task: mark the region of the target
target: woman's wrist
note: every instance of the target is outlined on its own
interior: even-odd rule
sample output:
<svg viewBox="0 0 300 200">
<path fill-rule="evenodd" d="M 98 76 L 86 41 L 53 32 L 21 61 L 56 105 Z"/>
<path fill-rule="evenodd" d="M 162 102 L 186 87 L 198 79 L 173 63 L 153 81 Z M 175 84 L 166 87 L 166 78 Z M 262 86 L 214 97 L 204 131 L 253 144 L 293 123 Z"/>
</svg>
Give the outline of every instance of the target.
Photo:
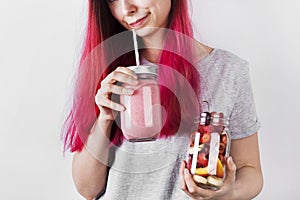
<svg viewBox="0 0 300 200">
<path fill-rule="evenodd" d="M 100 133 L 108 138 L 110 137 L 111 129 L 113 122 L 113 120 L 112 120 L 104 117 L 103 118 L 100 114 L 94 123 L 93 127 L 92 127 L 90 135 L 91 134 L 98 134 Z"/>
<path fill-rule="evenodd" d="M 232 189 L 229 195 L 228 199 L 235 200 L 241 200 L 241 198 L 238 194 L 238 190 L 235 183 L 234 184 L 232 187 Z"/>
<path fill-rule="evenodd" d="M 97 118 L 92 128 L 88 137 L 85 145 L 85 149 L 94 157 L 98 160 L 100 159 L 103 160 L 103 156 L 105 161 L 108 153 L 110 142 L 110 134 L 113 121 L 105 119 Z"/>
</svg>

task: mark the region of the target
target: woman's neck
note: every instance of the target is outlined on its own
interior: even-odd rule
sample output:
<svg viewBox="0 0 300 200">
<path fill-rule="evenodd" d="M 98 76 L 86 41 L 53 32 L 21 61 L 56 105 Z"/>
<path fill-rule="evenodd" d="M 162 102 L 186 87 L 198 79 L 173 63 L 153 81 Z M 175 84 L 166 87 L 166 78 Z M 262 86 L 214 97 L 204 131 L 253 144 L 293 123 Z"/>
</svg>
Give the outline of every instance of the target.
<svg viewBox="0 0 300 200">
<path fill-rule="evenodd" d="M 201 43 L 197 41 L 195 41 L 194 46 L 194 50 L 191 50 L 193 54 L 194 60 L 195 64 L 209 55 L 213 49 L 214 48 L 212 48 Z M 154 63 L 158 63 L 161 53 L 161 51 L 163 47 L 159 48 L 146 48 L 142 50 L 142 57 L 143 57 L 150 62 Z"/>
<path fill-rule="evenodd" d="M 195 63 L 196 63 L 204 59 L 205 58 L 212 52 L 213 48 L 205 45 L 195 40 L 195 49 L 194 53 Z"/>
<path fill-rule="evenodd" d="M 141 51 L 142 57 L 143 57 L 150 62 L 154 63 L 158 63 L 162 51 L 164 47 L 165 38 L 166 32 L 167 29 L 157 29 L 157 30 L 146 36 L 142 37 L 143 43 L 143 50 Z M 212 48 L 205 45 L 196 40 L 193 40 L 192 42 L 193 44 L 193 48 L 189 50 L 193 56 L 191 56 L 195 59 L 192 61 L 197 62 L 203 59 L 209 55 L 213 49 Z"/>
<path fill-rule="evenodd" d="M 161 50 L 159 49 L 153 49 L 147 48 L 149 49 L 143 49 L 142 52 L 142 57 L 149 61 L 149 62 L 154 63 L 158 63 L 159 61 L 160 56 L 161 54 Z"/>
<path fill-rule="evenodd" d="M 159 58 L 163 48 L 165 35 L 166 35 L 166 29 L 165 29 L 161 28 L 163 29 L 157 29 L 152 33 L 149 35 L 145 36 L 142 38 L 143 42 L 143 46 L 144 48 L 141 53 L 144 58 L 151 62 L 156 63 L 158 62 Z"/>
</svg>

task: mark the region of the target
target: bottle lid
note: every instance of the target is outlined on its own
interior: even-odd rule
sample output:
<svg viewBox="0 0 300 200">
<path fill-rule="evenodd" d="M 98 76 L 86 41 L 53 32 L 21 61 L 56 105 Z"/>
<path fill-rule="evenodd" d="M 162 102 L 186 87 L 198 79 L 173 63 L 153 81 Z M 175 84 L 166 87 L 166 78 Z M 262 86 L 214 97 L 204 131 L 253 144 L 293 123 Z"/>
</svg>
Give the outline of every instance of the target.
<svg viewBox="0 0 300 200">
<path fill-rule="evenodd" d="M 218 126 L 228 126 L 229 124 L 228 120 L 227 119 L 223 113 L 221 112 L 219 113 L 215 112 L 211 112 L 210 121 L 211 125 Z"/>
<path fill-rule="evenodd" d="M 209 103 L 208 101 L 204 100 L 202 102 L 202 106 L 203 108 L 206 104 L 206 109 L 202 109 L 207 111 L 203 112 L 201 112 L 200 116 L 200 120 L 199 118 L 195 121 L 201 125 L 205 125 L 205 126 L 209 125 L 218 126 L 227 126 L 229 125 L 229 121 L 228 120 L 224 114 L 225 113 L 219 112 L 210 112 Z"/>
<path fill-rule="evenodd" d="M 133 66 L 127 67 L 130 69 L 134 71 L 136 75 L 137 74 L 151 74 L 157 76 L 158 74 L 158 67 L 153 65 L 141 65 L 137 66 Z"/>
<path fill-rule="evenodd" d="M 210 124 L 210 118 L 211 116 L 209 112 L 202 112 L 200 115 L 200 122 L 198 122 L 202 125 L 206 125 L 206 126 Z"/>
</svg>

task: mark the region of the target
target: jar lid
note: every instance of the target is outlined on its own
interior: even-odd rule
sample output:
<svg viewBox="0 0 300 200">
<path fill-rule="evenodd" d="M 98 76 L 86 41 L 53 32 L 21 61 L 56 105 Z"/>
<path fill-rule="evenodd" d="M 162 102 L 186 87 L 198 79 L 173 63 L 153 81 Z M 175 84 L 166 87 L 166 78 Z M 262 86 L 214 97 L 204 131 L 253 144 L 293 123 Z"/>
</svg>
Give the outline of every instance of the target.
<svg viewBox="0 0 300 200">
<path fill-rule="evenodd" d="M 200 119 L 199 123 L 202 125 L 206 125 L 206 126 L 210 124 L 210 113 L 208 112 L 202 112 L 200 115 Z"/>
<path fill-rule="evenodd" d="M 157 76 L 158 74 L 158 67 L 153 65 L 140 65 L 138 66 L 129 66 L 128 68 L 134 71 L 136 75 L 137 74 L 151 74 Z"/>
<path fill-rule="evenodd" d="M 211 112 L 210 122 L 212 125 L 219 126 L 219 125 L 224 126 L 228 126 L 229 124 L 229 123 L 225 115 L 221 112 L 219 113 L 215 112 Z"/>
<path fill-rule="evenodd" d="M 214 112 L 203 112 L 200 114 L 200 118 L 197 118 L 195 122 L 195 123 L 199 123 L 201 125 L 205 125 L 205 126 L 209 125 L 218 126 L 228 126 L 229 124 L 229 122 L 225 115 L 221 112 L 220 113 Z"/>
</svg>

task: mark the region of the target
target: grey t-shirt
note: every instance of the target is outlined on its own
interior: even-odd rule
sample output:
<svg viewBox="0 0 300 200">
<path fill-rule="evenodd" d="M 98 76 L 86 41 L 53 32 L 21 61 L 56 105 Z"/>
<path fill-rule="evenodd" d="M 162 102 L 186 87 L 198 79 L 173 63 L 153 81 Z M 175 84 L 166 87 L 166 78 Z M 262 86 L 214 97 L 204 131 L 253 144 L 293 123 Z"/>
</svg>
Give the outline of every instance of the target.
<svg viewBox="0 0 300 200">
<path fill-rule="evenodd" d="M 132 143 L 125 140 L 120 147 L 114 149 L 113 154 L 114 159 L 108 175 L 106 190 L 100 198 L 108 200 L 158 200 L 177 199 L 182 200 L 190 198 L 180 189 L 179 178 L 179 172 L 180 162 L 185 159 L 189 138 L 188 134 L 184 134 L 149 142 Z M 260 126 L 256 113 L 249 75 L 248 67 L 248 63 L 238 57 L 230 52 L 218 49 L 214 49 L 206 58 L 197 63 L 197 68 L 201 75 L 201 98 L 209 102 L 211 111 L 223 112 L 228 116 L 229 120 L 232 139 L 237 139 L 246 137 L 257 132 Z"/>
</svg>

